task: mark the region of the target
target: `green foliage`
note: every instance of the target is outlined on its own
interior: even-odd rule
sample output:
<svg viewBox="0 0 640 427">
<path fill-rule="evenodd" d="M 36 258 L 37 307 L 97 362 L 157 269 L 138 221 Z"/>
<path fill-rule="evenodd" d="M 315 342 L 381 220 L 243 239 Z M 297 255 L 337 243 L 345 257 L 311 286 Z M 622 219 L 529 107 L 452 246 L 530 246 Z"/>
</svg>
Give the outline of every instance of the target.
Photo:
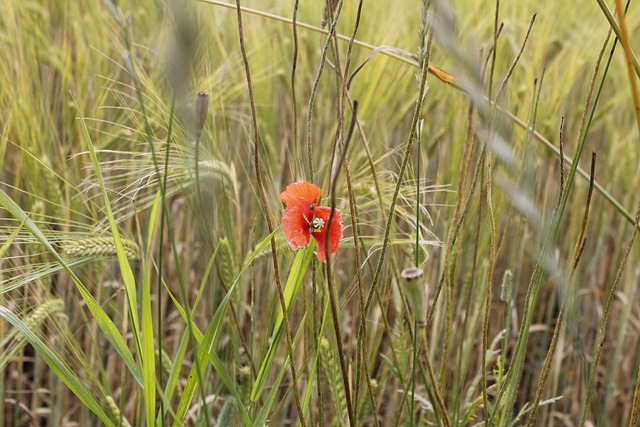
<svg viewBox="0 0 640 427">
<path fill-rule="evenodd" d="M 335 27 L 322 2 L 246 2 L 242 32 L 247 52 L 240 51 L 235 4 L 216 1 L 64 2 L 3 0 L 0 18 L 0 118 L 0 371 L 0 425 L 200 425 L 345 425 L 353 414 L 357 425 L 549 425 L 560 423 L 626 426 L 639 408 L 639 338 L 638 245 L 633 246 L 634 207 L 638 201 L 638 134 L 622 50 L 605 33 L 622 34 L 618 21 L 601 0 L 573 6 L 553 1 L 526 2 L 434 1 L 428 11 L 415 2 L 325 2 L 339 17 Z M 333 184 L 345 231 L 339 251 L 331 257 L 331 274 L 314 258 L 315 242 L 294 254 L 278 225 L 283 209 L 278 194 L 291 182 L 311 177 L 324 189 L 320 206 L 330 206 Z M 427 295 L 416 304 L 403 285 L 401 271 L 416 266 L 425 271 L 416 286 Z M 353 99 L 359 103 L 344 167 L 335 171 L 347 141 Z M 208 114 L 195 119 L 195 91 L 208 91 Z M 625 20 L 630 34 L 638 34 L 640 15 L 632 3 Z M 247 54 L 256 109 L 254 118 L 248 97 L 243 53 Z M 591 197 L 586 158 L 588 149 L 598 154 Z M 420 67 L 428 57 L 430 74 L 420 94 Z M 255 174 L 256 159 L 267 200 L 265 212 Z M 414 319 L 427 324 L 413 336 Z M 327 42 L 326 32 L 336 30 L 336 43 Z M 298 5 L 295 28 L 290 20 L 294 3 Z M 333 285 L 340 301 L 331 307 Z M 523 47 L 533 13 L 536 20 Z M 279 296 L 275 274 L 285 286 Z M 630 72 L 640 74 L 632 56 Z M 267 212 L 276 231 L 266 227 Z"/>
</svg>

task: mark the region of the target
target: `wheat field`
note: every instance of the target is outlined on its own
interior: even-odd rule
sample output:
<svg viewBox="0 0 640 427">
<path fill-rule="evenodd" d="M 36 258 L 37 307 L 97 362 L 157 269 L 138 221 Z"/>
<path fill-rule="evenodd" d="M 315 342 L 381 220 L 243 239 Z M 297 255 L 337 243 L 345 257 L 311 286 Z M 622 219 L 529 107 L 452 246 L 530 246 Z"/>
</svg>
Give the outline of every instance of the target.
<svg viewBox="0 0 640 427">
<path fill-rule="evenodd" d="M 640 245 L 634 244 L 640 221 L 640 5 L 630 1 L 366 1 L 70 0 L 0 1 L 0 293 L 0 426 L 544 426 L 638 426 L 640 403 Z"/>
</svg>

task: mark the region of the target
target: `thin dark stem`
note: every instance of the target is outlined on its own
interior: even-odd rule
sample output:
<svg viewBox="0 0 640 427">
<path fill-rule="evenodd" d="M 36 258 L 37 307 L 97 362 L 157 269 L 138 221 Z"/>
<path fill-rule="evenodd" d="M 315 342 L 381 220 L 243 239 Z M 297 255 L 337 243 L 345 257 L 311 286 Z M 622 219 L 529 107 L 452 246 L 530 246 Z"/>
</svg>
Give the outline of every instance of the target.
<svg viewBox="0 0 640 427">
<path fill-rule="evenodd" d="M 499 32 L 502 26 L 499 26 L 499 17 L 500 1 L 496 0 L 494 20 L 493 47 L 491 54 L 491 59 L 489 75 L 489 81 L 488 98 L 492 99 L 493 80 L 494 76 L 496 59 L 497 53 L 497 43 Z"/>
<path fill-rule="evenodd" d="M 300 149 L 297 139 L 297 102 L 295 81 L 299 46 L 297 27 L 297 17 L 299 0 L 295 0 L 292 19 L 293 45 L 293 52 L 291 76 L 291 89 L 293 114 L 292 121 L 292 142 L 294 147 L 295 157 L 294 164 L 300 164 L 297 162 L 301 162 Z M 300 172 L 295 168 L 293 178 L 297 180 Z"/>
<path fill-rule="evenodd" d="M 415 381 L 417 362 L 417 346 L 418 326 L 417 317 L 414 316 L 414 324 L 413 355 L 412 365 L 411 388 L 411 395 L 410 418 L 410 423 L 411 427 L 413 427 L 415 422 L 414 418 L 415 398 Z M 428 357 L 428 354 L 425 355 Z"/>
<path fill-rule="evenodd" d="M 314 345 L 318 360 L 317 373 L 317 379 L 316 383 L 317 387 L 318 405 L 318 425 L 321 427 L 324 425 L 323 410 L 324 402 L 323 397 L 322 386 L 321 384 L 323 371 L 322 366 L 322 351 L 319 350 L 320 342 L 320 323 L 318 317 L 318 289 L 316 277 L 316 260 L 312 258 L 312 302 L 313 322 L 312 322 L 314 337 Z"/>
<path fill-rule="evenodd" d="M 162 344 L 163 337 L 162 328 L 162 280 L 163 258 L 163 249 L 162 244 L 158 253 L 158 278 L 157 282 L 158 290 L 157 296 L 158 304 L 157 320 L 159 357 L 158 366 L 162 366 L 163 345 Z M 172 98 L 170 118 L 167 134 L 167 139 L 165 153 L 163 177 L 161 187 L 163 194 L 166 188 L 168 173 L 168 168 L 170 148 L 170 139 L 172 132 L 176 97 L 175 94 Z M 164 243 L 164 227 L 167 211 L 163 203 L 161 211 L 161 223 L 159 241 Z M 161 425 L 165 426 L 165 414 L 164 399 L 160 399 L 160 415 Z M 162 388 L 163 382 L 163 369 L 159 369 L 159 383 Z"/>
<path fill-rule="evenodd" d="M 596 375 L 599 367 L 599 363 L 602 356 L 603 348 L 609 316 L 616 293 L 619 284 L 623 274 L 636 237 L 638 232 L 638 224 L 640 224 L 640 198 L 637 204 L 635 219 L 636 225 L 633 230 L 626 247 L 614 280 L 608 293 L 599 327 L 599 333 L 595 345 L 595 350 L 587 387 L 585 392 L 586 396 L 582 411 L 580 423 L 581 427 L 585 425 L 587 414 L 590 404 L 591 397 L 594 391 Z"/>
<path fill-rule="evenodd" d="M 202 195 L 199 168 L 199 159 L 202 130 L 206 120 L 209 98 L 208 94 L 204 92 L 198 92 L 196 95 L 196 109 L 195 113 L 196 115 L 195 120 L 196 124 L 195 135 L 195 170 L 196 190 L 196 194 L 198 202 L 198 207 L 200 210 L 200 214 L 205 222 L 205 229 L 209 229 L 206 226 L 206 218 Z"/>
<path fill-rule="evenodd" d="M 496 94 L 494 99 L 497 101 L 502 93 L 509 79 L 513 73 L 525 49 L 527 42 L 536 19 L 537 14 L 533 14 L 533 15 L 523 41 L 517 54 L 515 58 L 497 90 Z"/>
<path fill-rule="evenodd" d="M 634 219 L 633 214 L 629 211 L 603 187 L 600 183 L 596 182 L 595 188 L 630 224 L 634 224 Z M 430 64 L 428 72 L 447 85 L 461 92 L 466 92 L 455 80 L 454 76 L 439 68 Z M 410 65 L 420 67 L 415 55 L 405 52 L 401 55 L 395 54 L 384 49 L 381 54 Z M 291 24 L 292 20 L 281 16 L 254 9 L 245 7 L 241 7 L 242 11 L 248 13 L 257 15 L 277 21 Z M 526 130 L 528 125 L 512 113 L 503 109 L 498 106 L 496 109 L 515 125 Z M 558 154 L 553 145 L 542 135 L 538 132 L 533 132 L 534 139 L 556 154 Z M 329 34 L 327 30 L 297 21 L 297 27 L 324 34 Z M 199 1 L 217 6 L 236 9 L 234 4 L 216 0 L 199 0 Z M 358 40 L 354 40 L 354 44 L 371 50 L 375 50 L 376 46 Z M 614 18 L 608 15 L 608 9 L 603 9 L 608 20 L 616 25 Z M 578 171 L 583 178 L 588 179 L 588 173 L 578 167 Z M 348 41 L 349 37 L 336 33 L 335 37 L 341 40 Z M 634 58 L 634 66 L 637 74 L 640 75 L 640 66 Z M 596 0 L 601 7 L 606 7 L 603 0 Z M 498 35 L 503 27 L 502 23 L 499 28 Z M 572 159 L 566 158 L 570 163 Z"/>
<path fill-rule="evenodd" d="M 427 336 L 427 328 L 420 328 L 420 330 L 414 330 L 414 334 L 417 334 L 421 332 L 421 339 L 423 347 L 424 360 L 427 368 L 427 372 L 433 388 L 433 393 L 438 405 L 441 409 L 443 418 L 444 425 L 447 427 L 451 427 L 451 422 L 443 399 L 439 389 L 438 384 L 433 367 L 430 360 Z"/>
<path fill-rule="evenodd" d="M 476 164 L 473 179 L 472 177 L 471 187 L 463 208 L 453 230 L 450 247 L 453 247 L 457 241 L 462 225 L 467 215 L 477 187 L 477 184 L 486 154 L 486 145 L 484 145 Z M 436 288 L 435 294 L 429 310 L 427 314 L 427 322 L 426 329 L 429 330 L 431 326 L 436 307 L 445 279 L 446 273 L 443 273 Z M 482 205 L 481 203 L 478 208 L 481 209 Z M 479 226 L 476 230 L 479 231 Z"/>
<path fill-rule="evenodd" d="M 360 250 L 361 252 L 361 245 L 357 220 L 356 203 L 351 181 L 348 159 L 345 159 L 344 169 L 349 197 L 349 203 L 353 237 L 355 249 L 355 260 L 360 308 L 360 320 L 361 324 L 366 325 L 366 318 L 364 315 L 365 297 L 362 279 Z M 361 341 L 357 342 L 356 347 L 356 376 L 354 406 L 354 416 L 357 420 L 357 413 L 360 379 L 360 363 L 362 363 L 362 369 L 364 372 L 375 426 L 379 425 L 376 402 L 369 376 L 369 365 L 367 357 L 367 339 L 366 328 Z"/>
<path fill-rule="evenodd" d="M 581 248 L 583 247 L 583 240 L 585 235 L 587 223 L 589 215 L 593 191 L 594 185 L 596 161 L 596 153 L 592 151 L 591 168 L 591 176 L 588 194 L 583 220 L 573 253 L 571 265 L 571 269 L 575 270 L 579 261 L 581 252 Z"/>
<path fill-rule="evenodd" d="M 355 398 L 354 405 L 354 418 L 357 420 L 360 385 L 361 381 L 361 365 L 364 370 L 366 383 L 374 420 L 374 425 L 378 427 L 379 423 L 375 398 L 369 376 L 369 365 L 367 357 L 366 316 L 364 309 L 365 303 L 363 286 L 362 281 L 358 227 L 357 222 L 357 217 L 355 209 L 355 199 L 352 189 L 348 162 L 345 154 L 344 162 L 346 179 L 349 196 L 349 201 L 355 250 L 357 278 L 360 306 L 360 323 L 364 329 L 362 340 L 357 340 L 356 345 L 356 379 L 354 389 Z M 340 106 L 342 119 L 344 116 L 344 111 L 347 100 L 351 102 L 353 115 L 350 129 L 347 137 L 350 141 L 355 130 L 354 126 L 359 124 L 357 115 L 355 113 L 357 106 L 356 100 L 352 102 L 349 96 L 349 87 L 350 81 L 347 81 L 346 77 L 349 73 L 351 61 L 351 54 L 353 46 L 360 24 L 363 4 L 363 0 L 359 0 L 354 28 L 347 49 L 346 60 L 342 82 L 342 96 Z M 337 36 L 336 38 L 336 51 L 337 49 Z"/>
<path fill-rule="evenodd" d="M 162 210 L 169 211 L 168 203 L 166 199 L 166 170 L 163 178 L 160 169 L 153 139 L 153 133 L 146 109 L 140 81 L 137 72 L 131 51 L 132 47 L 132 43 L 129 36 L 128 27 L 120 10 L 121 9 L 113 8 L 117 20 L 121 28 L 123 40 L 127 49 L 124 56 L 130 72 L 140 107 L 144 123 L 145 133 L 151 152 L 157 181 L 162 183 L 160 187 L 162 202 Z M 173 257 L 182 298 L 185 307 L 189 310 L 186 288 L 174 236 L 172 223 L 165 217 Z M 194 360 L 200 393 L 202 401 L 205 402 L 205 397 L 204 382 L 201 367 L 197 357 Z M 195 350 L 196 344 L 191 322 L 187 322 L 187 328 L 191 345 Z M 206 426 L 210 425 L 207 406 L 203 404 L 203 409 Z M 161 282 L 162 278 L 159 274 L 159 279 Z M 172 125 L 172 118 L 169 123 Z M 162 246 L 159 251 L 162 252 Z M 167 141 L 170 141 L 169 136 Z"/>
<path fill-rule="evenodd" d="M 332 279 L 331 262 L 329 248 L 329 235 L 333 221 L 336 208 L 336 186 L 341 168 L 344 163 L 355 126 L 358 103 L 354 101 L 351 124 L 346 137 L 343 152 L 339 161 L 331 175 L 331 190 L 330 194 L 331 204 L 331 211 L 325 229 L 326 237 L 324 242 L 325 246 L 326 260 L 325 267 L 327 284 L 330 300 L 340 363 L 345 390 L 345 394 L 350 424 L 353 427 L 357 426 L 354 414 L 354 410 L 351 397 L 351 393 L 346 365 L 344 358 L 344 352 L 340 327 L 337 298 L 337 291 Z"/>
<path fill-rule="evenodd" d="M 629 427 L 635 427 L 638 423 L 640 403 L 640 364 L 637 373 L 636 372 L 637 378 L 634 393 L 632 408 L 632 410 L 630 418 Z"/>
<path fill-rule="evenodd" d="M 414 111 L 412 122 L 401 165 L 388 214 L 380 257 L 377 264 L 372 283 L 365 306 L 365 316 L 370 308 L 370 307 L 378 285 L 380 280 L 382 268 L 388 249 L 390 231 L 393 221 L 396 204 L 410 155 L 413 142 L 416 132 L 417 125 L 421 112 L 424 99 L 423 95 L 426 87 L 426 81 L 430 51 L 427 47 L 425 57 L 421 69 L 420 82 L 417 102 Z M 431 38 L 431 32 L 429 33 L 427 44 L 430 48 Z M 359 330 L 359 338 L 361 338 L 362 330 L 362 326 Z"/>
<path fill-rule="evenodd" d="M 264 188 L 264 185 L 260 168 L 259 147 L 259 138 L 256 108 L 250 69 L 245 43 L 240 0 L 236 0 L 236 5 L 240 46 L 243 59 L 248 89 L 252 121 L 252 137 L 254 145 L 254 165 L 261 204 L 266 220 L 270 235 L 274 230 L 270 212 Z M 295 402 L 300 422 L 303 427 L 306 425 L 304 414 L 300 400 L 297 382 L 297 374 L 290 328 L 286 304 L 279 271 L 275 239 L 271 238 L 271 244 L 272 258 L 273 262 L 276 285 L 283 315 L 283 321 L 287 345 L 294 397 Z"/>
<path fill-rule="evenodd" d="M 491 298 L 491 282 L 494 264 L 493 258 L 495 253 L 495 222 L 493 215 L 491 201 L 491 155 L 489 154 L 486 159 L 487 171 L 487 178 L 486 183 L 488 212 L 491 225 L 490 254 L 489 268 L 487 278 L 483 324 L 481 356 L 481 373 L 484 423 L 489 426 L 489 406 L 486 379 L 486 373 L 487 365 L 486 354 L 488 343 L 488 338 L 489 314 Z M 496 0 L 494 23 L 494 32 L 493 49 L 491 53 L 491 59 L 489 75 L 488 99 L 492 99 L 493 82 L 497 52 L 497 47 L 500 1 Z M 491 122 L 488 126 L 492 126 Z M 491 131 L 489 137 L 491 139 Z"/>
<path fill-rule="evenodd" d="M 635 226 L 619 267 L 616 276 L 609 293 L 600 323 L 600 332 L 596 344 L 593 362 L 586 391 L 586 397 L 582 412 L 580 424 L 581 427 L 585 425 L 587 413 L 589 406 L 592 393 L 595 391 L 595 381 L 602 353 L 608 319 L 611 307 L 618 285 L 623 273 L 636 236 L 638 231 L 638 225 L 640 222 L 640 199 L 637 206 L 635 221 Z M 624 52 L 631 89 L 631 95 L 634 107 L 637 129 L 640 133 L 640 91 L 634 71 L 634 57 L 631 49 L 625 16 L 625 11 L 622 7 L 622 0 L 616 0 L 616 12 L 620 31 L 617 33 L 621 43 Z M 636 415 L 632 418 L 637 418 L 637 397 L 634 395 L 634 402 Z M 637 390 L 633 393 L 638 394 Z"/>
<path fill-rule="evenodd" d="M 565 179 L 564 144 L 564 126 L 565 120 L 564 115 L 561 120 L 559 135 L 560 164 L 560 189 L 559 194 L 561 200 L 563 194 L 565 187 Z"/>
<path fill-rule="evenodd" d="M 328 33 L 328 36 L 322 50 L 320 65 L 313 83 L 308 106 L 306 130 L 307 151 L 308 159 L 308 164 L 310 180 L 313 181 L 314 179 L 313 154 L 311 136 L 311 131 L 313 108 L 315 102 L 315 98 L 320 79 L 323 72 L 329 47 L 336 30 L 337 21 L 342 9 L 343 0 L 340 0 Z"/>
<path fill-rule="evenodd" d="M 490 312 L 492 293 L 492 288 L 493 272 L 495 267 L 496 237 L 496 226 L 492 203 L 492 178 L 491 174 L 492 168 L 491 158 L 488 156 L 486 160 L 486 197 L 487 209 L 491 232 L 490 241 L 489 267 L 487 272 L 485 302 L 483 324 L 482 355 L 482 366 L 483 398 L 485 425 L 488 425 L 489 411 L 486 378 L 487 364 L 486 353 L 488 350 L 488 339 Z"/>
<path fill-rule="evenodd" d="M 564 299 L 559 312 L 549 348 L 543 364 L 537 387 L 535 400 L 532 406 L 531 414 L 526 427 L 532 427 L 536 425 L 540 402 L 542 398 L 542 394 L 551 368 L 551 363 L 556 349 L 559 336 L 563 326 L 564 316 L 566 309 L 567 295 Z M 576 245 L 572 259 L 571 276 L 575 273 L 578 262 L 584 246 L 584 236 L 588 219 L 594 186 L 593 186 L 595 174 L 596 157 L 594 152 L 592 156 L 590 185 L 585 208 L 582 225 L 579 235 L 576 241 Z M 573 282 L 570 278 L 569 283 Z"/>
<path fill-rule="evenodd" d="M 420 246 L 419 242 L 420 232 L 420 182 L 421 176 L 420 172 L 421 158 L 421 144 L 422 126 L 420 121 L 419 124 L 419 129 L 417 135 L 417 144 L 416 187 L 416 198 L 415 221 L 415 230 L 416 234 L 415 245 L 415 262 L 414 260 L 415 267 L 419 267 L 419 260 Z"/>
</svg>

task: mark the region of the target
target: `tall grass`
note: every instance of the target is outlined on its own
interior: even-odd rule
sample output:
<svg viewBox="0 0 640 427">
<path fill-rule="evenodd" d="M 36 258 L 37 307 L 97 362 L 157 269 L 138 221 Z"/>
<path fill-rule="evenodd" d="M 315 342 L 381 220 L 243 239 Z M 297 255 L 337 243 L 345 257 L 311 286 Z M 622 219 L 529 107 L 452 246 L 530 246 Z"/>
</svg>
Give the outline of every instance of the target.
<svg viewBox="0 0 640 427">
<path fill-rule="evenodd" d="M 640 307 L 636 208 L 640 187 L 637 100 L 639 8 L 631 1 L 624 16 L 621 2 L 483 2 L 470 0 L 410 2 L 224 2 L 209 0 L 194 2 L 4 2 L 0 22 L 0 45 L 5 58 L 0 65 L 0 236 L 0 425 L 435 425 L 636 425 L 640 402 Z M 322 205 L 340 209 L 346 234 L 327 265 L 316 261 L 314 243 L 294 254 L 279 227 L 283 208 L 278 196 L 288 183 L 303 179 L 323 187 Z"/>
</svg>

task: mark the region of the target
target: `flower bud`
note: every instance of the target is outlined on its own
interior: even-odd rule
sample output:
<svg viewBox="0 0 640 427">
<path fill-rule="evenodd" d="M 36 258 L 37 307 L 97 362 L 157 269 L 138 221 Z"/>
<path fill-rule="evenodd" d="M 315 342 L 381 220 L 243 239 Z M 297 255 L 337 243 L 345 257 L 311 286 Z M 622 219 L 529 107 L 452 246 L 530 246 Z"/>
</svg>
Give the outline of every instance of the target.
<svg viewBox="0 0 640 427">
<path fill-rule="evenodd" d="M 502 283 L 501 288 L 500 300 L 504 302 L 510 303 L 512 299 L 513 285 L 513 275 L 511 270 L 507 269 L 504 274 Z"/>
<path fill-rule="evenodd" d="M 422 278 L 424 274 L 422 269 L 415 267 L 405 268 L 401 273 L 402 281 L 409 307 L 413 312 L 417 323 L 420 328 L 426 326 L 426 293 L 425 282 Z"/>
<path fill-rule="evenodd" d="M 196 96 L 195 109 L 195 128 L 196 138 L 199 138 L 201 134 L 205 124 L 208 112 L 209 96 L 208 92 L 197 92 Z"/>
</svg>

